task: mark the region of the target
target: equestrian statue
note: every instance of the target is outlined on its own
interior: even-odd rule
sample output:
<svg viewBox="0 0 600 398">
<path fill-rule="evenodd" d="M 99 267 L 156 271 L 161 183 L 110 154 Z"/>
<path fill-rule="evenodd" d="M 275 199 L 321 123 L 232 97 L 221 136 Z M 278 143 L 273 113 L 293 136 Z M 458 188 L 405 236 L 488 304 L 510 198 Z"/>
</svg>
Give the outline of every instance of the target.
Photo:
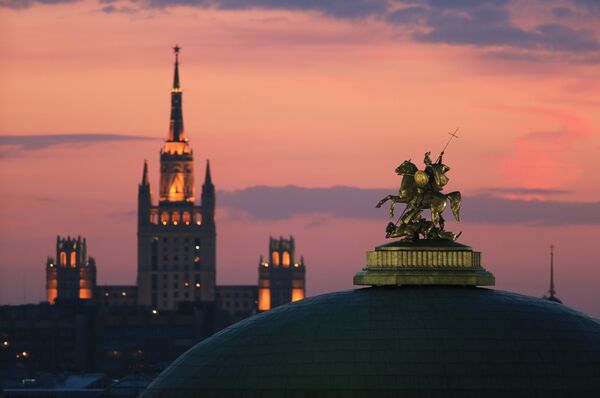
<svg viewBox="0 0 600 398">
<path fill-rule="evenodd" d="M 388 195 L 375 206 L 379 209 L 384 203 L 391 201 L 389 212 L 390 219 L 394 217 L 395 205 L 399 203 L 406 204 L 406 207 L 396 223 L 390 222 L 386 228 L 386 238 L 403 238 L 402 240 L 411 242 L 420 239 L 420 235 L 427 240 L 444 240 L 455 241 L 460 235 L 445 230 L 445 221 L 443 214 L 449 201 L 454 219 L 460 221 L 461 194 L 457 191 L 446 194 L 441 192 L 449 180 L 446 174 L 450 169 L 443 161 L 443 155 L 451 140 L 458 137 L 455 133 L 449 133 L 451 137 L 435 162 L 430 159 L 430 152 L 425 153 L 424 162 L 425 166 L 424 170 L 419 170 L 417 166 L 409 160 L 403 162 L 395 171 L 402 179 L 398 195 Z M 431 221 L 424 218 L 421 213 L 427 209 L 431 211 Z"/>
</svg>

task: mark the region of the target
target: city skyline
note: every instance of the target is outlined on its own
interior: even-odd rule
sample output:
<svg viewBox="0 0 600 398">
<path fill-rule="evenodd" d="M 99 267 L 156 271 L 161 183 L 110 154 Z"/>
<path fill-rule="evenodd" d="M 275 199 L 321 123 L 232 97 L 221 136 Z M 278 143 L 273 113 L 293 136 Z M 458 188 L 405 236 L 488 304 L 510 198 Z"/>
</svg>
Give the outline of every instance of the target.
<svg viewBox="0 0 600 398">
<path fill-rule="evenodd" d="M 312 267 L 306 281 L 309 295 L 352 287 L 352 274 L 361 264 L 365 250 L 384 242 L 385 210 L 372 210 L 381 192 L 397 188 L 399 181 L 392 170 L 407 157 L 420 164 L 422 153 L 430 150 L 436 157 L 449 131 L 460 125 L 460 138 L 447 151 L 452 186 L 465 194 L 464 222 L 451 226 L 464 232 L 460 240 L 483 251 L 485 266 L 496 274 L 498 288 L 540 297 L 548 291 L 549 244 L 556 244 L 556 292 L 565 304 L 600 317 L 593 303 L 600 300 L 595 288 L 600 274 L 591 251 L 599 231 L 600 189 L 595 171 L 600 150 L 599 80 L 597 15 L 572 2 L 554 2 L 580 17 L 559 17 L 560 11 L 542 13 L 519 2 L 511 3 L 509 25 L 524 32 L 544 31 L 533 27 L 551 21 L 572 30 L 573 51 L 539 42 L 525 49 L 510 43 L 457 43 L 416 39 L 404 25 L 391 24 L 369 15 L 346 17 L 328 9 L 260 9 L 229 10 L 186 7 L 143 9 L 129 13 L 115 2 L 111 11 L 92 1 L 52 5 L 22 2 L 23 7 L 3 10 L 1 18 L 7 38 L 1 44 L 3 82 L 0 130 L 3 196 L 1 249 L 8 260 L 1 265 L 0 303 L 10 304 L 43 301 L 44 262 L 58 234 L 87 236 L 89 250 L 97 259 L 99 282 L 135 283 L 135 190 L 145 158 L 151 170 L 158 170 L 158 144 L 168 133 L 168 95 L 172 57 L 168 49 L 177 43 L 183 47 L 186 130 L 195 153 L 197 169 L 210 157 L 217 191 L 218 249 L 218 284 L 255 283 L 258 257 L 265 253 L 267 236 L 293 234 Z M 80 29 L 91 43 L 114 41 L 117 45 L 95 47 L 68 36 L 69 29 Z M 47 31 L 47 38 L 24 34 L 34 22 Z M 483 218 L 480 206 L 497 206 L 493 217 Z M 154 30 L 163 24 L 168 32 L 160 38 Z M 151 173 L 151 185 L 157 187 L 157 174 Z M 341 193 L 336 186 L 354 187 Z M 340 201 L 322 204 L 330 196 Z M 538 218 L 528 217 L 534 206 Z"/>
</svg>

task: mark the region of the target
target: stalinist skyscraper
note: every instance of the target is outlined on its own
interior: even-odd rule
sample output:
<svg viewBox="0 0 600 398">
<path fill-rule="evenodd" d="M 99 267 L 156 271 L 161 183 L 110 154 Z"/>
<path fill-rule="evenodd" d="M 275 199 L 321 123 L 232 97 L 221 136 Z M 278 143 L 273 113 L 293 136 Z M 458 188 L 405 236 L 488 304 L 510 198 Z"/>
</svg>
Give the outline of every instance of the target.
<svg viewBox="0 0 600 398">
<path fill-rule="evenodd" d="M 216 229 L 214 220 L 215 200 L 215 189 L 211 178 L 210 163 L 206 164 L 205 178 L 202 189 L 200 206 L 196 202 L 196 192 L 194 186 L 194 176 L 193 153 L 184 129 L 182 107 L 182 94 L 179 75 L 179 55 L 180 49 L 177 45 L 174 49 L 175 54 L 174 77 L 171 93 L 171 115 L 169 134 L 160 152 L 160 179 L 158 204 L 154 204 L 149 180 L 147 163 L 144 163 L 142 180 L 139 186 L 138 201 L 138 303 L 151 306 L 156 309 L 176 309 L 179 302 L 190 301 L 213 302 L 215 297 L 216 265 Z"/>
</svg>

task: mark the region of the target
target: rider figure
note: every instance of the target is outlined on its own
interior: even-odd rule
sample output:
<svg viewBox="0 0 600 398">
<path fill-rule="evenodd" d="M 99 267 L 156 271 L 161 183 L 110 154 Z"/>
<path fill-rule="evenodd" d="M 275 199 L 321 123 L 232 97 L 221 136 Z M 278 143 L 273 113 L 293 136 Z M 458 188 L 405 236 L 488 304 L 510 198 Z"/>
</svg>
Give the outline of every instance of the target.
<svg viewBox="0 0 600 398">
<path fill-rule="evenodd" d="M 422 187 L 416 184 L 416 190 L 414 196 L 408 201 L 407 206 L 404 213 L 405 214 L 402 218 L 402 223 L 407 224 L 416 219 L 421 214 L 422 210 L 422 205 L 426 188 L 428 188 L 430 184 L 428 184 Z M 426 152 L 424 162 L 426 165 L 426 170 L 425 170 L 428 175 L 430 182 L 433 178 L 433 172 L 431 171 L 431 167 L 432 163 L 430 157 L 430 152 Z"/>
<path fill-rule="evenodd" d="M 426 152 L 424 162 L 426 165 L 425 171 L 429 178 L 428 188 L 435 192 L 440 192 L 443 188 L 448 182 L 448 178 L 445 173 L 451 169 L 443 163 L 443 158 L 444 152 L 441 153 L 435 163 L 432 163 L 430 156 L 430 152 Z"/>
</svg>

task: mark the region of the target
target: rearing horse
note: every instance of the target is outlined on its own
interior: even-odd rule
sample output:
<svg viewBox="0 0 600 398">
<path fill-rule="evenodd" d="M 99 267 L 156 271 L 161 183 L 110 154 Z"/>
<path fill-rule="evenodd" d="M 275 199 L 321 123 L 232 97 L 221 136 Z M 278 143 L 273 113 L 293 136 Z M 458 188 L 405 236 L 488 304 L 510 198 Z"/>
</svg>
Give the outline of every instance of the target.
<svg viewBox="0 0 600 398">
<path fill-rule="evenodd" d="M 436 224 L 443 230 L 445 221 L 442 215 L 446 207 L 446 200 L 450 202 L 453 215 L 458 222 L 460 218 L 461 194 L 457 191 L 447 194 L 427 189 L 423 192 L 419 210 L 426 209 L 430 209 L 431 213 L 431 221 Z M 396 173 L 403 176 L 399 191 L 399 195 L 388 195 L 379 202 L 376 207 L 379 208 L 388 200 L 392 201 L 390 208 L 390 217 L 394 217 L 394 208 L 397 203 L 402 203 L 409 204 L 418 194 L 418 187 L 415 178 L 415 174 L 418 170 L 417 166 L 408 160 L 396 168 Z"/>
</svg>

